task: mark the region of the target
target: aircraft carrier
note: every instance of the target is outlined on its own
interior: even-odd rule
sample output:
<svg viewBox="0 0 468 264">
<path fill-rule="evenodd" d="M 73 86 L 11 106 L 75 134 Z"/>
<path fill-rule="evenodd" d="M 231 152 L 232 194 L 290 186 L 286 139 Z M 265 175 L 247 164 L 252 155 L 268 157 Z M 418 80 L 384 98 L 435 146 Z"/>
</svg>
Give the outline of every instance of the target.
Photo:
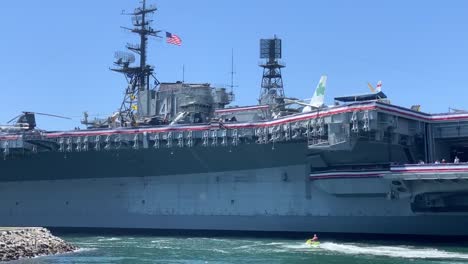
<svg viewBox="0 0 468 264">
<path fill-rule="evenodd" d="M 86 113 L 82 122 L 88 128 L 65 131 L 45 131 L 36 127 L 35 112 L 25 112 L 8 124 L 0 127 L 0 226 L 34 226 L 80 228 L 138 228 L 161 229 L 357 233 L 467 236 L 468 232 L 468 163 L 468 117 L 468 113 L 461 111 L 439 114 L 430 114 L 419 111 L 418 105 L 408 108 L 392 105 L 379 85 L 368 94 L 338 97 L 332 106 L 325 106 L 324 99 L 327 76 L 322 76 L 312 99 L 308 102 L 285 96 L 281 74 L 281 40 L 277 37 L 260 41 L 263 75 L 258 106 L 228 107 L 235 97 L 232 89 L 213 87 L 207 83 L 162 83 L 158 81 L 153 67 L 147 64 L 147 40 L 161 32 L 152 28 L 148 16 L 158 10 L 144 2 L 131 13 L 133 26 L 127 30 L 140 36 L 140 44 L 127 44 L 128 52 L 117 52 L 113 70 L 124 75 L 126 81 L 124 98 L 119 111 L 107 118 L 90 120 Z"/>
</svg>

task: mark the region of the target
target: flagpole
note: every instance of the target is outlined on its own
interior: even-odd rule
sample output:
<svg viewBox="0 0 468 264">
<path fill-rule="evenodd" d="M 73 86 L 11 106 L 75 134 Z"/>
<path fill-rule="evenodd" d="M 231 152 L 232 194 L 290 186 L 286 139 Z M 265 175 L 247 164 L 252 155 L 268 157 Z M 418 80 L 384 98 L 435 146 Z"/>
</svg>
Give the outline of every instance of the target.
<svg viewBox="0 0 468 264">
<path fill-rule="evenodd" d="M 185 66 L 183 63 L 182 72 L 182 83 L 186 82 L 185 81 Z"/>
</svg>

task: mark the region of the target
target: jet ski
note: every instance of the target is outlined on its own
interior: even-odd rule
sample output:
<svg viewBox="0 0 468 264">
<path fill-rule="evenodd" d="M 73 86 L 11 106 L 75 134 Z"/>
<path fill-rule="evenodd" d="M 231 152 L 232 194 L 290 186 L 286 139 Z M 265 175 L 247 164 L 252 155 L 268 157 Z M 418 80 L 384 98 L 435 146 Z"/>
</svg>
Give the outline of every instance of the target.
<svg viewBox="0 0 468 264">
<path fill-rule="evenodd" d="M 311 239 L 310 239 L 306 241 L 306 244 L 310 246 L 316 248 L 314 247 L 319 247 L 320 243 L 319 241 L 315 241 Z"/>
</svg>

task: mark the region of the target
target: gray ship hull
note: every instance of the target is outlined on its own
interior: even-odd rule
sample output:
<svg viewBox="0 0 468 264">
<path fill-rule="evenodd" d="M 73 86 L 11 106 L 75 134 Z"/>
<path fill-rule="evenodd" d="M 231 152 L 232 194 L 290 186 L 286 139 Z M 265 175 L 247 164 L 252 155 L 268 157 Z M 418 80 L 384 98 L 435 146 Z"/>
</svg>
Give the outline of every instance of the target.
<svg viewBox="0 0 468 264">
<path fill-rule="evenodd" d="M 136 177 L 104 178 L 4 182 L 0 182 L 0 226 L 25 226 L 38 225 L 52 227 L 101 228 L 139 228 L 164 229 L 254 231 L 363 233 L 433 235 L 468 235 L 466 214 L 416 214 L 411 211 L 409 198 L 390 200 L 385 195 L 388 184 L 382 179 L 361 179 L 341 180 L 337 184 L 354 185 L 356 192 L 353 196 L 345 195 L 333 195 L 325 191 L 321 182 L 309 180 L 309 168 L 303 164 L 262 169 L 228 171 L 224 172 Z"/>
</svg>

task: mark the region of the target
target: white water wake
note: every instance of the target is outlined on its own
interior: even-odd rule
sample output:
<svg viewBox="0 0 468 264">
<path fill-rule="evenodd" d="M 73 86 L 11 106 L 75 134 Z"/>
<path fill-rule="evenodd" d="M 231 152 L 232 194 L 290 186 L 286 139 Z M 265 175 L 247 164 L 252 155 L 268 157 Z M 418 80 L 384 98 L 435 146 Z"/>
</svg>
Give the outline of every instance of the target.
<svg viewBox="0 0 468 264">
<path fill-rule="evenodd" d="M 108 241 L 118 241 L 122 240 L 121 238 L 113 237 L 109 238 L 104 238 L 98 239 L 99 242 Z"/>
<path fill-rule="evenodd" d="M 371 246 L 355 244 L 340 244 L 329 242 L 325 242 L 320 245 L 321 249 L 347 254 L 354 255 L 365 255 L 384 256 L 401 258 L 422 259 L 468 259 L 468 254 L 444 251 L 433 248 L 420 248 L 400 246 Z"/>
</svg>

